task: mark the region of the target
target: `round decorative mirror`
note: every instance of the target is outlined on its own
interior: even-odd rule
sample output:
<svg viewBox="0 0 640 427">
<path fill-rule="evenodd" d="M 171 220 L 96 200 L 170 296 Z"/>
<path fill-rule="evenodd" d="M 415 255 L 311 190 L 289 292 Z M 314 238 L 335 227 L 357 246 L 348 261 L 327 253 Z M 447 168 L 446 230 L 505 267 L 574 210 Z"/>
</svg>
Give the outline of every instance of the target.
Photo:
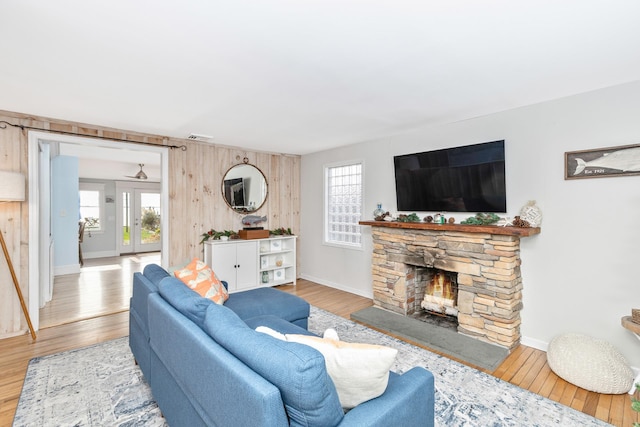
<svg viewBox="0 0 640 427">
<path fill-rule="evenodd" d="M 262 171 L 255 166 L 248 163 L 245 157 L 245 163 L 234 165 L 225 173 L 222 183 L 222 194 L 225 201 L 230 208 L 239 213 L 246 213 L 256 211 L 263 205 L 266 200 L 268 192 L 268 188 L 267 181 Z"/>
</svg>

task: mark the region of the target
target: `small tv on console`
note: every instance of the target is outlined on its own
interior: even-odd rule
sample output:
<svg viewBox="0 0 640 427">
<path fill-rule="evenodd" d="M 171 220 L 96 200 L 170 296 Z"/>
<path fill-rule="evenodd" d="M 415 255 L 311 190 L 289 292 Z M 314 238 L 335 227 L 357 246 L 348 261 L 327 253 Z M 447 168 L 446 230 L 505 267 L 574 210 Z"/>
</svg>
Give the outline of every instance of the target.
<svg viewBox="0 0 640 427">
<path fill-rule="evenodd" d="M 398 156 L 394 156 L 397 207 L 398 211 L 427 212 L 483 212 L 506 213 L 505 155 L 504 140 L 496 141 Z"/>
</svg>

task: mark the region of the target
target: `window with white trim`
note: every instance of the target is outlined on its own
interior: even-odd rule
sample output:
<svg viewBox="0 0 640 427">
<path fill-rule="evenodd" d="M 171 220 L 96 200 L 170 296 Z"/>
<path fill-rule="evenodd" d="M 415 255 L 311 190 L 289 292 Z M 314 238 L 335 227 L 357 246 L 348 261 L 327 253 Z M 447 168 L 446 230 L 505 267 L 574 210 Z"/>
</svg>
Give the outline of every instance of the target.
<svg viewBox="0 0 640 427">
<path fill-rule="evenodd" d="M 361 219 L 363 199 L 363 162 L 354 162 L 352 163 L 325 167 L 325 243 L 354 247 L 361 247 L 361 227 L 358 223 Z"/>
<path fill-rule="evenodd" d="M 86 222 L 85 230 L 89 231 L 103 231 L 104 217 L 104 184 L 96 183 L 79 183 L 79 219 Z"/>
</svg>

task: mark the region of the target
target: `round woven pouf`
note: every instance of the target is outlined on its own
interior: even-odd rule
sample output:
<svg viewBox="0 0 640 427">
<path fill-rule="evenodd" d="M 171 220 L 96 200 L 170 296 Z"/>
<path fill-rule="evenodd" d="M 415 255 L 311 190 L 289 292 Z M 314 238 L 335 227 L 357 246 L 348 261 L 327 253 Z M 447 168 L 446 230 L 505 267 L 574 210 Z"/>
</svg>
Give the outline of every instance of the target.
<svg viewBox="0 0 640 427">
<path fill-rule="evenodd" d="M 579 387 L 592 391 L 605 394 L 620 394 L 627 393 L 632 387 L 635 375 L 624 357 L 608 342 L 584 335 L 576 334 L 564 334 L 554 337 L 548 346 L 547 355 L 548 362 L 552 371 L 565 380 Z"/>
</svg>

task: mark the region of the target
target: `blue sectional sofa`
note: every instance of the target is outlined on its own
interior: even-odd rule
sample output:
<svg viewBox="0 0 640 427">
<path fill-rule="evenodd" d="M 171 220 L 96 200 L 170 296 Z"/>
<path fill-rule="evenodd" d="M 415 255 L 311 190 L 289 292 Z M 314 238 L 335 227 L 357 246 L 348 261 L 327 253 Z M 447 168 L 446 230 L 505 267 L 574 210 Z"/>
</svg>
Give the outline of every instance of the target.
<svg viewBox="0 0 640 427">
<path fill-rule="evenodd" d="M 172 276 L 160 266 L 155 264 L 150 264 L 144 268 L 143 273 L 134 273 L 132 295 L 130 302 L 129 325 L 129 342 L 132 352 L 144 375 L 148 377 L 149 371 L 150 350 L 149 343 L 148 300 L 149 295 L 158 292 L 159 283 L 164 279 Z M 260 288 L 252 290 L 230 294 L 225 306 L 231 309 L 243 319 L 256 318 L 265 315 L 274 315 L 306 330 L 309 313 L 309 304 L 300 298 L 271 288 Z"/>
<path fill-rule="evenodd" d="M 326 370 L 322 354 L 307 345 L 279 340 L 254 330 L 257 326 L 265 326 L 285 334 L 311 334 L 306 328 L 310 305 L 298 297 L 270 288 L 246 291 L 246 295 L 232 294 L 225 305 L 217 305 L 197 294 L 157 266 L 150 266 L 134 278 L 134 292 L 131 302 L 130 346 L 149 384 L 163 414 L 170 426 L 320 426 L 434 426 L 434 380 L 431 373 L 422 368 L 414 368 L 401 375 L 391 373 L 386 391 L 381 396 L 363 403 L 345 413 L 340 405 L 335 387 Z"/>
</svg>

